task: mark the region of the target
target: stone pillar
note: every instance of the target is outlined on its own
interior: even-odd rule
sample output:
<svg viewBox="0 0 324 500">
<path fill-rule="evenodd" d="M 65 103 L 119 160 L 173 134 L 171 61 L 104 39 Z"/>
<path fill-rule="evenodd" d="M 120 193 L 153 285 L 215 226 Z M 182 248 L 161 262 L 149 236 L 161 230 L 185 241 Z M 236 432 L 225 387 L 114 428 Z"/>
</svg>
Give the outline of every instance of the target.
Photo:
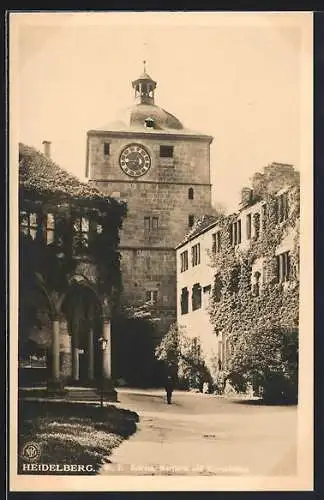
<svg viewBox="0 0 324 500">
<path fill-rule="evenodd" d="M 59 321 L 60 320 L 56 319 L 53 322 L 53 327 L 52 350 L 52 379 L 54 383 L 59 382 L 60 376 L 60 326 Z"/>
<path fill-rule="evenodd" d="M 103 350 L 102 362 L 103 364 L 102 368 L 103 370 L 103 378 L 106 379 L 110 379 L 111 377 L 111 324 L 110 319 L 104 318 L 103 325 L 103 339 L 107 342 L 105 350 Z"/>
<path fill-rule="evenodd" d="M 60 322 L 60 349 L 61 365 L 60 369 L 61 375 L 64 379 L 69 379 L 72 374 L 72 364 L 71 341 L 71 336 L 69 335 L 67 323 L 66 319 L 62 319 Z"/>
<path fill-rule="evenodd" d="M 64 384 L 60 376 L 60 323 L 58 318 L 54 318 L 52 326 L 52 338 L 51 361 L 51 371 L 47 384 L 47 389 L 49 394 L 57 395 L 65 392 L 64 389 Z"/>
<path fill-rule="evenodd" d="M 104 296 L 102 304 L 102 316 L 103 322 L 102 335 L 102 339 L 106 349 L 103 349 L 101 354 L 102 358 L 102 368 L 100 386 L 101 395 L 104 399 L 112 401 L 117 401 L 117 393 L 113 387 L 111 379 L 111 311 L 111 304 L 110 297 Z M 99 348 L 102 346 L 98 346 Z"/>
<path fill-rule="evenodd" d="M 102 349 L 101 355 L 102 363 L 101 378 L 99 386 L 99 390 L 103 399 L 104 400 L 113 401 L 117 401 L 117 393 L 113 386 L 111 378 L 111 322 L 109 317 L 105 316 L 103 318 L 103 323 L 102 338 L 105 342 L 105 349 Z M 99 349 L 102 346 L 98 345 Z"/>
<path fill-rule="evenodd" d="M 93 380 L 94 378 L 94 335 L 93 328 L 91 327 L 89 328 L 88 337 L 88 376 L 89 380 Z"/>
<path fill-rule="evenodd" d="M 72 350 L 72 377 L 75 381 L 79 380 L 79 349 L 77 346 L 73 345 Z"/>
</svg>

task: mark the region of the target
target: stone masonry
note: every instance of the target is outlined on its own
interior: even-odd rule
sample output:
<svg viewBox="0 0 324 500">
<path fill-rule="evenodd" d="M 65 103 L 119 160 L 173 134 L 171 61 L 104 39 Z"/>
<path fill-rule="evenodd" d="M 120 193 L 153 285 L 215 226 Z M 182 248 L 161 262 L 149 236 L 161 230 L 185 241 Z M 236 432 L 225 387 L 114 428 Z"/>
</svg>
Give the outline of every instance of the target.
<svg viewBox="0 0 324 500">
<path fill-rule="evenodd" d="M 210 145 L 212 137 L 185 129 L 177 119 L 152 103 L 151 105 L 138 104 L 133 106 L 129 124 L 118 127 L 111 125 L 95 130 L 89 130 L 87 137 L 87 172 L 90 182 L 107 195 L 125 200 L 128 206 L 128 214 L 124 221 L 120 236 L 121 263 L 123 284 L 123 300 L 125 304 L 139 305 L 145 302 L 148 292 L 152 291 L 156 300 L 155 307 L 168 317 L 167 324 L 176 319 L 176 262 L 175 247 L 189 229 L 189 216 L 198 217 L 211 211 L 210 156 Z M 150 156 L 151 164 L 146 174 L 140 177 L 132 177 L 126 174 L 119 165 L 119 158 L 123 149 L 130 144 L 137 144 L 144 147 Z M 144 127 L 144 111 L 155 117 L 155 127 L 151 128 Z M 158 228 L 148 230 L 144 218 L 158 218 Z M 174 147 L 172 157 L 161 157 L 160 146 Z M 142 81 L 154 82 L 145 73 Z M 105 145 L 109 144 L 109 154 L 105 154 Z M 165 116 L 167 116 L 169 125 L 165 127 Z M 190 187 L 193 191 L 193 196 L 189 196 Z M 172 120 L 176 123 L 174 129 Z"/>
</svg>

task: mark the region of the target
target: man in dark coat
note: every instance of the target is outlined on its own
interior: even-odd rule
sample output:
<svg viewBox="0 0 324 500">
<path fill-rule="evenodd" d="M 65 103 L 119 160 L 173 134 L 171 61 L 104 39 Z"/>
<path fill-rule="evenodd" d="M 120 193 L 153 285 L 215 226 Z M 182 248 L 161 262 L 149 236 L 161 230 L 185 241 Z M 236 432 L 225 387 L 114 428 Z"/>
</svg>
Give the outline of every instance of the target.
<svg viewBox="0 0 324 500">
<path fill-rule="evenodd" d="M 170 404 L 171 404 L 171 401 L 173 389 L 173 380 L 171 375 L 168 375 L 167 378 L 165 386 L 165 388 L 167 396 L 167 403 Z"/>
</svg>

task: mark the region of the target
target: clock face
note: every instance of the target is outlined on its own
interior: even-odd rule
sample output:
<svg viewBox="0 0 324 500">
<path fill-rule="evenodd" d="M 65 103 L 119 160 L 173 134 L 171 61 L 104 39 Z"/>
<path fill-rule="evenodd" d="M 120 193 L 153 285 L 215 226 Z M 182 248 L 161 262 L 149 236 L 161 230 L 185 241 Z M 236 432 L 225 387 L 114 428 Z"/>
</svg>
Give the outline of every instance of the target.
<svg viewBox="0 0 324 500">
<path fill-rule="evenodd" d="M 138 144 L 131 144 L 124 148 L 120 156 L 119 162 L 122 169 L 126 174 L 132 177 L 139 177 L 145 174 L 149 169 L 151 165 L 151 159 L 148 153 L 144 147 Z"/>
</svg>

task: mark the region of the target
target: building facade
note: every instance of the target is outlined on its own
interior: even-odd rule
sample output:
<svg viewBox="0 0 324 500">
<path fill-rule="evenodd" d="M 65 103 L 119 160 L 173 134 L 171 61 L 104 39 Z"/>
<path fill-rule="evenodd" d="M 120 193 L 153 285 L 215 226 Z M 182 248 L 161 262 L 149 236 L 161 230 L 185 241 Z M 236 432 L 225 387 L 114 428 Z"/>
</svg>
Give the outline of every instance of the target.
<svg viewBox="0 0 324 500">
<path fill-rule="evenodd" d="M 176 263 L 175 246 L 193 224 L 195 219 L 211 209 L 210 156 L 210 145 L 213 137 L 186 129 L 176 117 L 155 104 L 155 95 L 156 83 L 146 72 L 144 67 L 144 73 L 132 83 L 135 102 L 120 122 L 111 123 L 106 126 L 88 131 L 87 136 L 87 149 L 86 174 L 91 184 L 110 196 L 127 201 L 128 213 L 122 228 L 120 244 L 123 287 L 122 302 L 127 305 L 139 305 L 149 302 L 161 318 L 159 335 L 163 334 L 168 326 L 176 317 Z"/>
<path fill-rule="evenodd" d="M 185 327 L 186 333 L 192 338 L 196 337 L 200 339 L 205 361 L 213 376 L 219 372 L 227 369 L 232 347 L 229 337 L 228 324 L 218 324 L 211 320 L 212 307 L 215 302 L 221 304 L 227 300 L 227 307 L 230 303 L 235 306 L 235 298 L 229 300 L 229 293 L 241 301 L 240 288 L 244 282 L 239 276 L 241 263 L 247 262 L 249 270 L 248 300 L 259 299 L 265 286 L 280 286 L 280 293 L 293 288 L 297 294 L 299 265 L 292 255 L 299 254 L 299 178 L 292 166 L 274 163 L 266 168 L 263 175 L 256 174 L 253 179 L 253 188 L 243 188 L 240 208 L 238 212 L 221 218 L 206 216 L 201 218 L 177 247 L 177 323 Z M 224 275 L 238 269 L 237 289 L 233 291 L 226 288 L 222 282 Z M 235 330 L 235 314 L 239 323 L 243 308 L 233 308 L 227 315 L 225 309 L 220 317 L 232 316 L 230 329 Z M 273 208 L 271 214 L 269 203 L 271 197 Z M 230 263 L 230 269 L 225 269 L 225 262 Z M 267 224 L 273 225 L 269 234 Z M 263 315 L 262 309 L 258 314 Z"/>
<path fill-rule="evenodd" d="M 127 208 L 121 202 L 107 197 L 63 170 L 50 159 L 49 144 L 45 140 L 45 154 L 23 144 L 19 144 L 19 208 L 20 220 L 19 313 L 19 330 L 20 386 L 32 383 L 47 382 L 49 389 L 58 390 L 68 383 L 98 386 L 104 378 L 107 393 L 116 398 L 111 383 L 111 321 L 120 279 L 119 257 L 118 253 L 119 229 Z"/>
</svg>

